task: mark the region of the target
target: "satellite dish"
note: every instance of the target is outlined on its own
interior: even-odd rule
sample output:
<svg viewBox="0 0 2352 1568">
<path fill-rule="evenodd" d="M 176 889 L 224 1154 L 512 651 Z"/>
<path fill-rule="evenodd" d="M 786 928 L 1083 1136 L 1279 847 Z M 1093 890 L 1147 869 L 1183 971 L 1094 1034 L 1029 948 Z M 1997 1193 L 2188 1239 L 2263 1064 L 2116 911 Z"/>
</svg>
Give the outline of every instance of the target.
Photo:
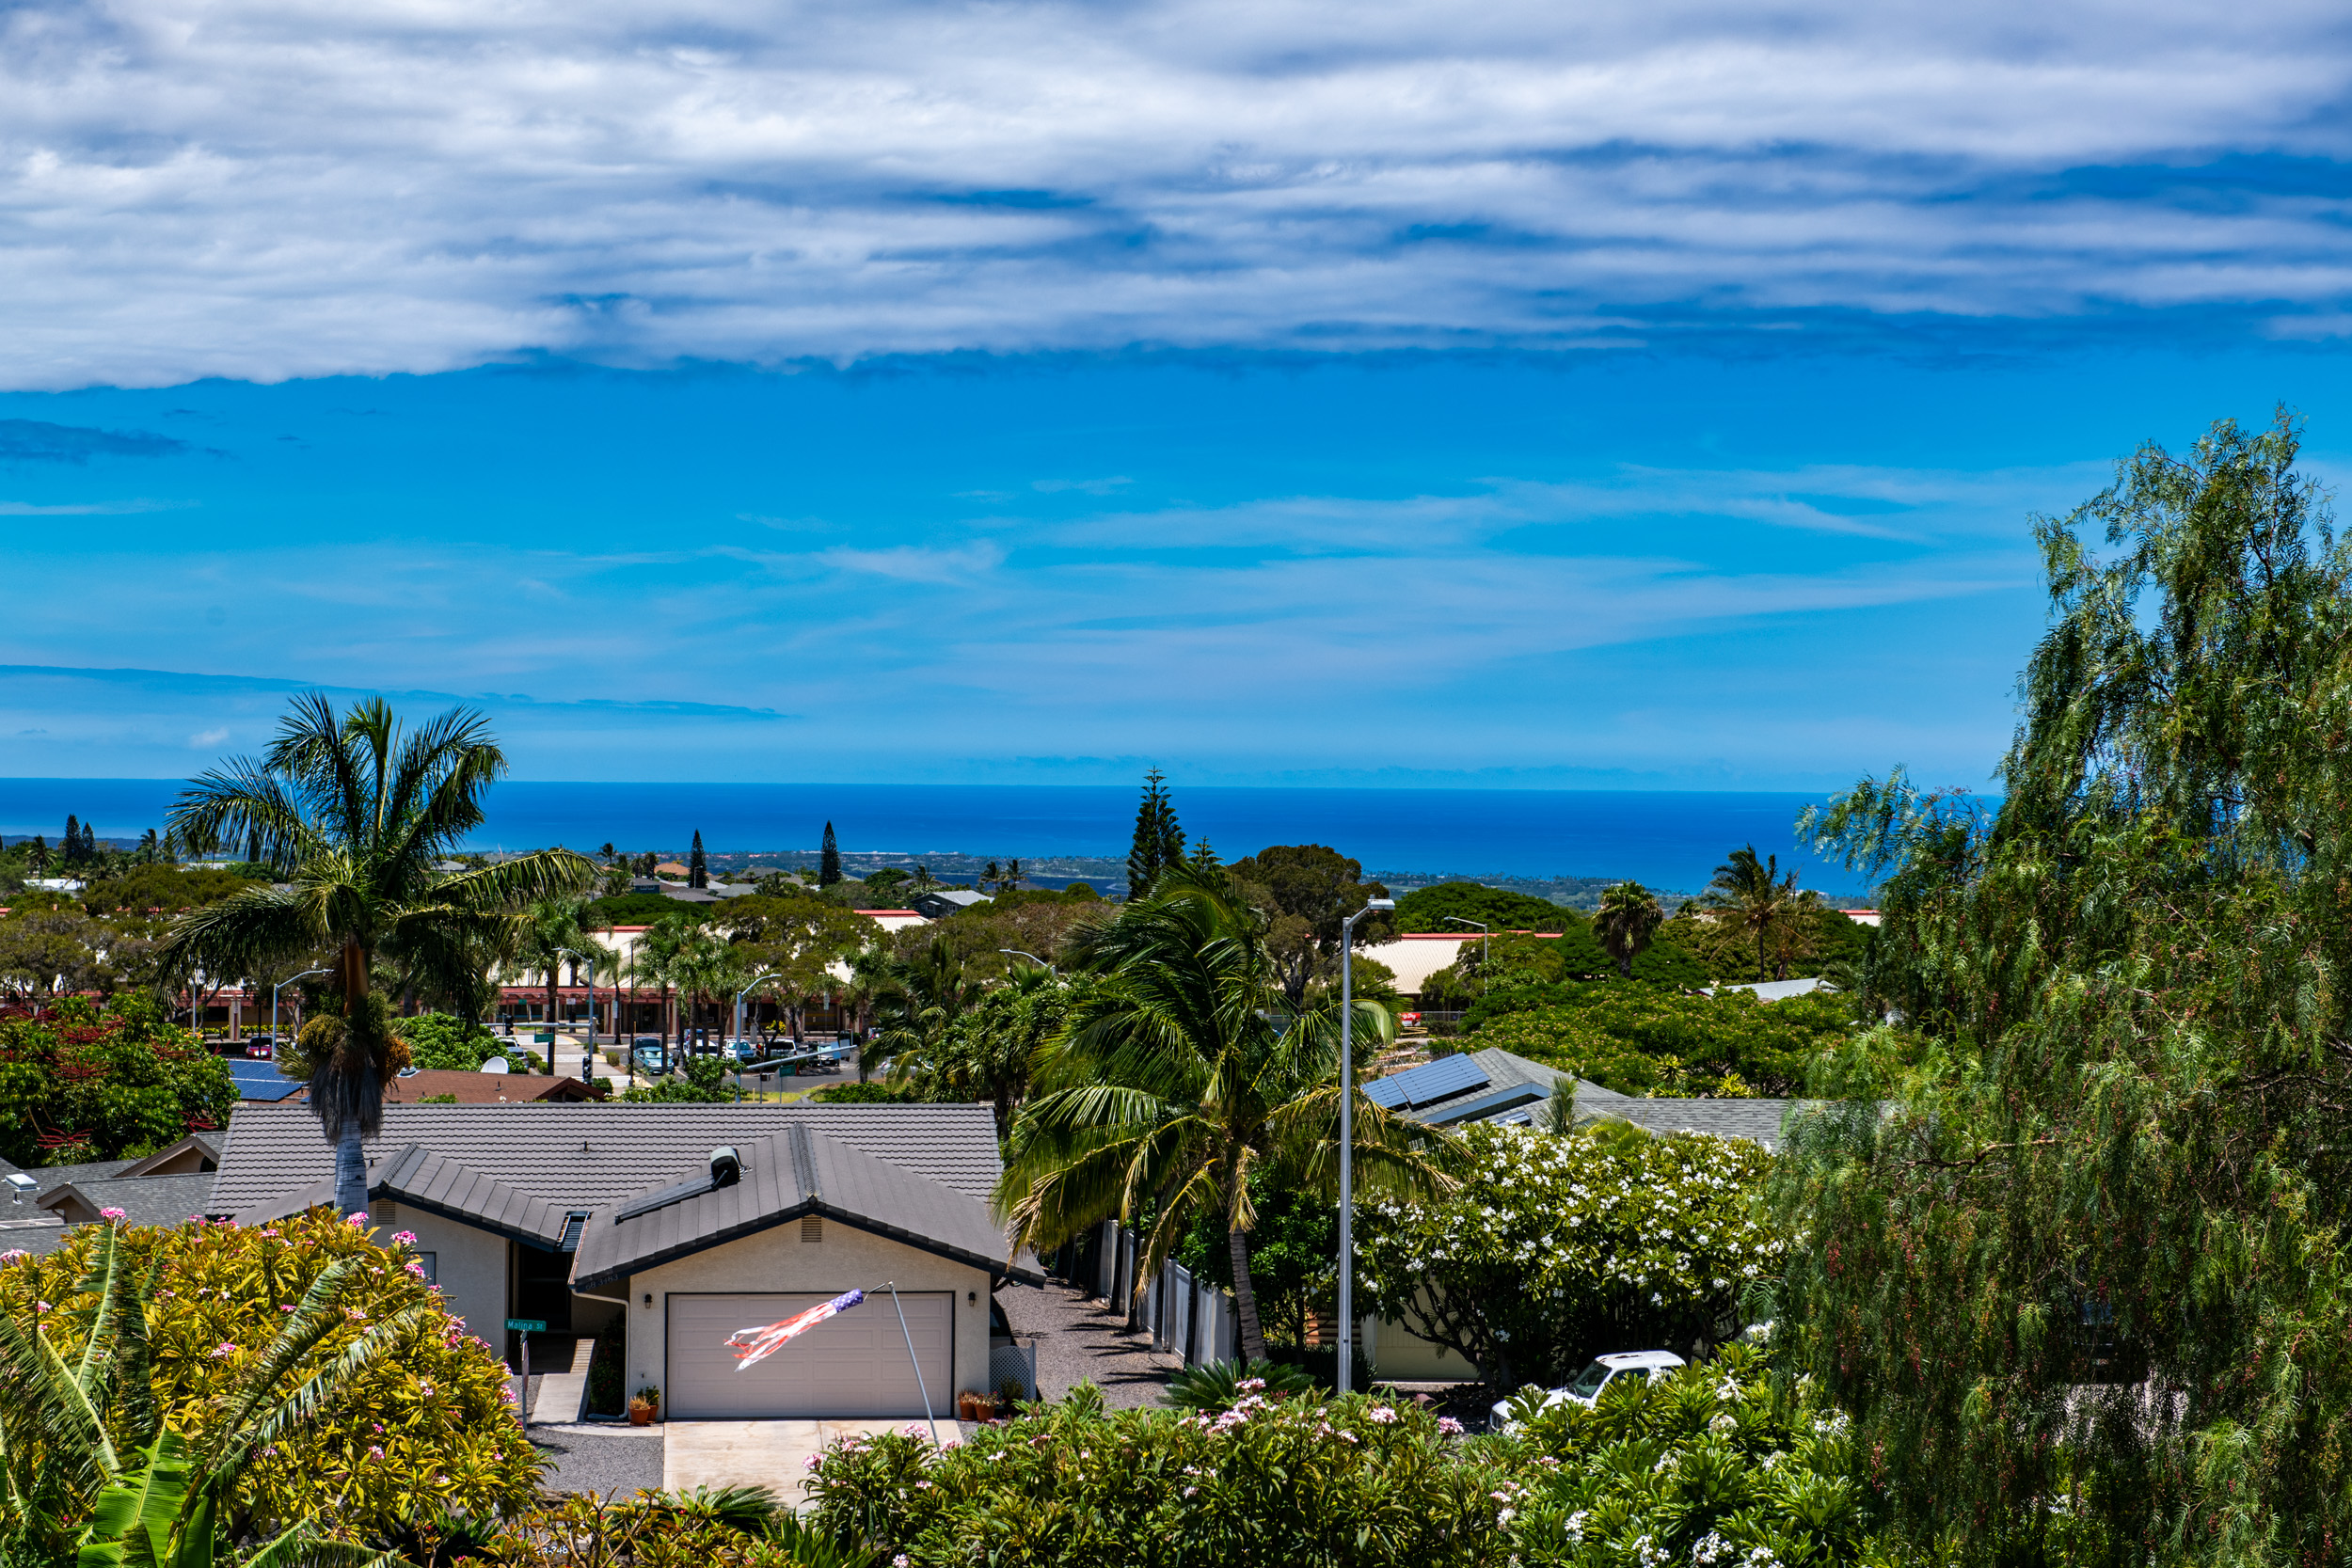
<svg viewBox="0 0 2352 1568">
<path fill-rule="evenodd" d="M 506 1074 L 510 1070 L 508 1062 L 501 1056 L 494 1056 L 485 1061 L 480 1069 L 483 1073 Z"/>
</svg>

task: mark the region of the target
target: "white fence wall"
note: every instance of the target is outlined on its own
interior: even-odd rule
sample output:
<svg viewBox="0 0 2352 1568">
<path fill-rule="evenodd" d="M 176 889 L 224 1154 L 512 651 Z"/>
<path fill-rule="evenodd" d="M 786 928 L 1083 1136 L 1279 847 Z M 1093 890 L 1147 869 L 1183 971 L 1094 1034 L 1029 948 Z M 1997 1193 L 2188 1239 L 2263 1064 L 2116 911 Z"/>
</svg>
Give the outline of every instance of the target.
<svg viewBox="0 0 2352 1568">
<path fill-rule="evenodd" d="M 1084 1283 L 1115 1307 L 1125 1307 L 1131 1326 L 1149 1334 L 1154 1349 L 1181 1356 L 1188 1365 L 1237 1358 L 1237 1322 L 1232 1298 L 1224 1290 L 1196 1278 L 1171 1260 L 1137 1293 L 1134 1287 L 1144 1251 L 1137 1237 L 1114 1222 L 1104 1222 L 1093 1278 Z"/>
</svg>

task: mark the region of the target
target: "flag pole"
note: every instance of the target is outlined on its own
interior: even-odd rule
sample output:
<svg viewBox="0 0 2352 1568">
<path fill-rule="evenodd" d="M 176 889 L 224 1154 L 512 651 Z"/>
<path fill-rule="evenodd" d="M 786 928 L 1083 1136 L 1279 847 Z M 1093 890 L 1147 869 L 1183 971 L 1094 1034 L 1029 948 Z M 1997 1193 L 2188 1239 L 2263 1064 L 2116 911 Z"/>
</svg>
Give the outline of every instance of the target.
<svg viewBox="0 0 2352 1568">
<path fill-rule="evenodd" d="M 917 1385 L 925 1405 L 926 1415 L 934 1447 L 940 1447 L 935 1418 L 906 1321 L 895 1282 L 886 1282 L 892 1296 L 908 1351 Z"/>
</svg>

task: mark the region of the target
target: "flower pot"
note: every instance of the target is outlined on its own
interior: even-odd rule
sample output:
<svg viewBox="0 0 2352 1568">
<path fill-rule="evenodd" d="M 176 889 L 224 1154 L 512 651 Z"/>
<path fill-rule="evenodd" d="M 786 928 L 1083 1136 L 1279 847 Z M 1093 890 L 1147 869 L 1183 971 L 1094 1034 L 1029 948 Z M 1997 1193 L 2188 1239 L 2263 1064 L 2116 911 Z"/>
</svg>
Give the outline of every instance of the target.
<svg viewBox="0 0 2352 1568">
<path fill-rule="evenodd" d="M 631 1426 L 644 1426 L 651 1424 L 658 1414 L 658 1406 L 641 1402 L 632 1402 L 628 1408 L 628 1415 Z"/>
</svg>

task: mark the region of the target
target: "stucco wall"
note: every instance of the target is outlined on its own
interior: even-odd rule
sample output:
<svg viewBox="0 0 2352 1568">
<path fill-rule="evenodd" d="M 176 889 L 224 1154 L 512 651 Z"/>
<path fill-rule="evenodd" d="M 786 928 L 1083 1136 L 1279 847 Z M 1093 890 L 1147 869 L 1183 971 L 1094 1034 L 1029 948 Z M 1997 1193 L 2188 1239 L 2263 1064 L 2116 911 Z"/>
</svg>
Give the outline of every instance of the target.
<svg viewBox="0 0 2352 1568">
<path fill-rule="evenodd" d="M 1414 1335 L 1391 1320 L 1367 1320 L 1365 1336 L 1373 1375 L 1380 1380 L 1472 1382 L 1480 1377 L 1479 1369 L 1457 1353 Z"/>
<path fill-rule="evenodd" d="M 854 1288 L 874 1291 L 891 1280 L 902 1291 L 953 1292 L 953 1387 L 944 1402 L 951 1408 L 954 1392 L 989 1388 L 989 1277 L 986 1271 L 926 1253 L 827 1218 L 818 1243 L 803 1243 L 797 1220 L 634 1275 L 628 1287 L 627 1389 L 660 1385 L 664 1368 L 666 1308 L 669 1292 L 807 1291 L 834 1294 Z M 891 1311 L 886 1292 L 858 1309 Z"/>
<path fill-rule="evenodd" d="M 392 1233 L 405 1230 L 416 1234 L 418 1250 L 436 1254 L 436 1278 L 449 1310 L 467 1321 L 467 1332 L 492 1345 L 495 1354 L 503 1354 L 509 1291 L 509 1241 L 493 1233 L 389 1200 L 379 1199 L 371 1212 L 371 1224 L 380 1241 L 388 1241 Z"/>
</svg>

